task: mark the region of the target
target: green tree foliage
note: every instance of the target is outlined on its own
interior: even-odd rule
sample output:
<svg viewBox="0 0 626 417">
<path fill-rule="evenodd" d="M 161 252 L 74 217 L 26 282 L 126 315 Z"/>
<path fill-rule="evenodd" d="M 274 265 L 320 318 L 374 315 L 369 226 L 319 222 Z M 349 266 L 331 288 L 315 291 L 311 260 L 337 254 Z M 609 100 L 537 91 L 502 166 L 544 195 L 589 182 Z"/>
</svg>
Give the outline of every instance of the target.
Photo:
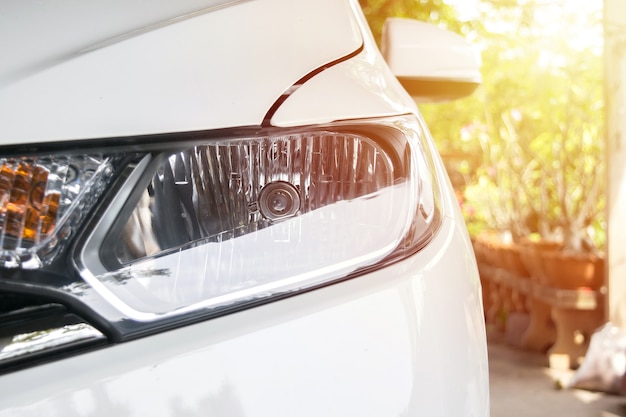
<svg viewBox="0 0 626 417">
<path fill-rule="evenodd" d="M 399 17 L 415 19 L 438 24 L 443 27 L 458 32 L 463 24 L 457 18 L 455 9 L 441 0 L 359 0 L 376 40 L 380 43 L 383 24 L 387 17 Z"/>
<path fill-rule="evenodd" d="M 465 192 L 464 208 L 471 232 L 486 228 L 510 231 L 515 239 L 533 233 L 561 237 L 571 249 L 582 250 L 602 244 L 604 192 L 603 153 L 603 102 L 601 26 L 602 12 L 598 3 L 572 0 L 476 0 L 469 16 L 440 1 L 394 0 L 361 0 L 376 34 L 388 15 L 416 18 L 443 26 L 462 35 L 480 49 L 483 62 L 483 85 L 471 96 L 454 102 L 419 105 L 448 166 L 454 184 Z"/>
</svg>

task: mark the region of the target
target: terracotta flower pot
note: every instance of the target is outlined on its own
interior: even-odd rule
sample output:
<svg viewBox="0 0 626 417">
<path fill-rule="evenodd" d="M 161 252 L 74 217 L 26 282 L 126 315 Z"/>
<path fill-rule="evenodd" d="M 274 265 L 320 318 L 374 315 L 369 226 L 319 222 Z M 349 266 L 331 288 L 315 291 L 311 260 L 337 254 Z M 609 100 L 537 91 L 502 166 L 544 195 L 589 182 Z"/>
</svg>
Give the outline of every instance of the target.
<svg viewBox="0 0 626 417">
<path fill-rule="evenodd" d="M 604 284 L 604 258 L 593 254 L 581 253 L 568 253 L 560 251 L 548 252 L 543 254 L 543 265 L 545 270 L 548 286 L 561 289 L 573 289 L 588 288 L 594 290 L 600 289 Z"/>
<path fill-rule="evenodd" d="M 531 279 L 541 284 L 545 284 L 547 280 L 546 274 L 543 261 L 545 253 L 549 253 L 562 250 L 563 244 L 559 242 L 550 240 L 542 240 L 536 241 L 528 239 L 523 239 L 519 245 L 520 259 L 528 271 Z"/>
<path fill-rule="evenodd" d="M 515 274 L 523 277 L 528 275 L 528 272 L 521 260 L 518 245 L 509 239 L 503 238 L 503 235 L 497 232 L 486 232 L 477 237 L 477 243 L 482 252 L 481 256 L 483 261 L 494 267 L 506 269 Z"/>
<path fill-rule="evenodd" d="M 494 267 L 501 267 L 504 263 L 502 252 L 502 246 L 503 244 L 499 235 L 497 232 L 490 231 L 488 232 L 484 232 L 477 236 L 475 246 L 478 247 L 478 251 L 480 254 L 480 258 L 477 257 L 478 260 Z"/>
<path fill-rule="evenodd" d="M 504 247 L 503 251 L 504 255 L 504 261 L 507 269 L 511 272 L 519 277 L 523 278 L 527 278 L 530 274 L 524 263 L 522 261 L 521 256 L 520 245 L 515 243 L 511 243 Z"/>
<path fill-rule="evenodd" d="M 481 239 L 477 238 L 473 238 L 472 240 L 472 244 L 475 256 L 478 263 L 479 264 L 483 264 L 487 262 L 487 256 L 485 250 L 485 245 L 483 241 Z"/>
</svg>

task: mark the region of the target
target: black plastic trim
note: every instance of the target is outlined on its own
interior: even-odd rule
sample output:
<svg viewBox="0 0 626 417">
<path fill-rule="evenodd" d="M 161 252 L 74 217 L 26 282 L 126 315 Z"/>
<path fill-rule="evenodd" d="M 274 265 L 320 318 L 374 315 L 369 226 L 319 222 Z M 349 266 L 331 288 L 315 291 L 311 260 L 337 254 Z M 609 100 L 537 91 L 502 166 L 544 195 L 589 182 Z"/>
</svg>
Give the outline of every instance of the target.
<svg viewBox="0 0 626 417">
<path fill-rule="evenodd" d="M 59 304 L 46 304 L 34 307 L 26 308 L 13 311 L 0 315 L 0 338 L 12 336 L 18 333 L 27 333 L 64 326 L 72 324 L 82 323 L 83 320 L 71 313 L 63 306 Z"/>
</svg>

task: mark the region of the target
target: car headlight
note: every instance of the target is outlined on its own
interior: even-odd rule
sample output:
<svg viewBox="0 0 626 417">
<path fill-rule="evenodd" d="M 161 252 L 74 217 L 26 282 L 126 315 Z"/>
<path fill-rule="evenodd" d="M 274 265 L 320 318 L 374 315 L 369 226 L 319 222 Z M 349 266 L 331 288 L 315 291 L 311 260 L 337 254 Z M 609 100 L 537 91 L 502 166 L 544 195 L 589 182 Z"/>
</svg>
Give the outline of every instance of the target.
<svg viewBox="0 0 626 417">
<path fill-rule="evenodd" d="M 0 282 L 10 280 L 13 286 L 52 288 L 65 299 L 80 299 L 75 305 L 93 300 L 82 314 L 97 316 L 96 323 L 101 323 L 116 310 L 117 323 L 126 322 L 120 333 L 130 333 L 184 316 L 203 317 L 326 285 L 393 262 L 419 250 L 435 234 L 441 218 L 439 190 L 422 124 L 413 116 L 364 121 L 343 122 L 297 129 L 257 129 L 164 136 L 103 147 L 101 153 L 51 153 L 40 156 L 16 155 L 4 159 L 0 176 L 2 265 Z M 98 296 L 81 297 L 85 291 Z"/>
<path fill-rule="evenodd" d="M 98 199 L 112 176 L 114 161 L 119 158 L 97 154 L 70 155 L 59 153 L 50 155 L 17 155 L 0 158 L 0 267 L 32 269 L 41 267 L 53 259 L 71 236 L 75 234 L 83 219 Z"/>
</svg>

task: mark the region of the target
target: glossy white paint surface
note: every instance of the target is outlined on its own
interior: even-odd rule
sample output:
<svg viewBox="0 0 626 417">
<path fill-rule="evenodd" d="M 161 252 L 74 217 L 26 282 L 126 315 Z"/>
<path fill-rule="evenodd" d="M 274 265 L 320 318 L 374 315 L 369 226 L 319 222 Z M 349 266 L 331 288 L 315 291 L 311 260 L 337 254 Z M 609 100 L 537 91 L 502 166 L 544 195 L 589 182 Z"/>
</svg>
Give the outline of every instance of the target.
<svg viewBox="0 0 626 417">
<path fill-rule="evenodd" d="M 109 416 L 113 415 L 146 416 L 327 416 L 484 416 L 488 415 L 488 372 L 478 277 L 467 238 L 457 223 L 447 218 L 443 228 L 433 243 L 417 255 L 393 266 L 347 282 L 232 315 L 0 377 L 0 416 Z"/>
<path fill-rule="evenodd" d="M 68 60 L 87 51 L 150 31 L 163 26 L 204 13 L 228 3 L 233 4 L 240 0 L 178 0 L 174 2 L 159 2 L 157 6 L 152 0 L 111 0 L 104 2 L 83 2 L 72 0 L 56 0 L 52 2 L 37 0 L 23 0 L 12 2 L 3 2 L 0 15 L 0 54 L 3 58 L 3 63 L 0 67 L 0 86 L 4 86 L 42 70 Z"/>
<path fill-rule="evenodd" d="M 40 68 L 33 64 L 26 77 L 10 80 L 0 87 L 0 143 L 7 144 L 97 138 L 197 130 L 259 124 L 273 103 L 298 80 L 317 68 L 356 51 L 362 45 L 362 38 L 350 6 L 346 2 L 333 0 L 267 0 L 243 2 L 147 31 L 141 30 L 134 36 L 84 52 L 64 55 Z M 28 54 L 22 58 L 26 66 L 31 65 L 32 58 Z M 58 25 L 72 24 L 72 19 L 59 20 Z M 28 10 L 33 14 L 35 5 Z"/>
<path fill-rule="evenodd" d="M 272 125 L 284 127 L 311 124 L 326 123 L 337 120 L 343 120 L 359 118 L 372 114 L 383 115 L 393 115 L 413 112 L 414 101 L 404 101 L 406 92 L 398 85 L 396 89 L 397 79 L 388 70 L 383 61 L 375 55 L 362 53 L 355 58 L 332 67 L 315 76 L 292 94 L 278 110 L 271 120 Z M 368 78 L 355 76 L 363 71 L 363 67 L 375 69 Z"/>
<path fill-rule="evenodd" d="M 222 417 L 251 416 L 489 416 L 487 358 L 479 279 L 472 250 L 453 196 L 446 194 L 444 225 L 428 247 L 406 260 L 352 280 L 209 321 L 0 376 L 0 417 L 53 416 L 169 416 L 188 417 L 216 415 Z M 55 64 L 0 89 L 0 139 L 4 144 L 140 134 L 258 124 L 279 95 L 311 69 L 355 51 L 362 43 L 357 20 L 345 3 L 335 0 L 269 0 L 248 2 L 180 22 Z M 284 126 L 357 117 L 377 117 L 414 111 L 416 107 L 392 77 L 370 44 L 361 55 L 316 75 L 290 97 L 271 122 Z M 197 66 L 183 65 L 191 59 Z"/>
<path fill-rule="evenodd" d="M 364 36 L 365 49 L 353 58 L 325 70 L 309 80 L 291 94 L 270 120 L 274 126 L 295 126 L 305 124 L 325 123 L 337 120 L 364 118 L 370 115 L 393 115 L 413 112 L 417 111 L 415 103 L 401 86 L 385 62 L 372 37 Z M 369 28 L 359 8 L 354 8 L 362 33 L 369 33 Z"/>
</svg>

